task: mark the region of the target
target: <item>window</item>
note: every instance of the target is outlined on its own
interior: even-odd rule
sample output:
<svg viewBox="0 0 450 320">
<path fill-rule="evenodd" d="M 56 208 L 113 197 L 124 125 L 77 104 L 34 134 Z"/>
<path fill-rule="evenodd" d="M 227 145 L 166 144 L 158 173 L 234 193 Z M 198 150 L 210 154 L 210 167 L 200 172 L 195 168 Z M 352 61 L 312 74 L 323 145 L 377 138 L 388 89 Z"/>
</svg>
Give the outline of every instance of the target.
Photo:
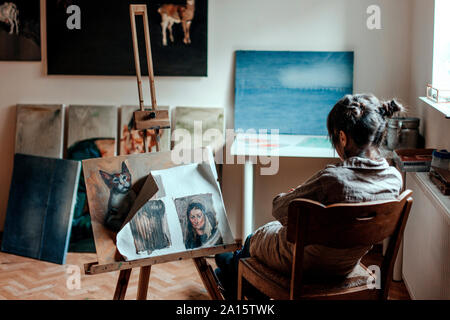
<svg viewBox="0 0 450 320">
<path fill-rule="evenodd" d="M 450 0 L 435 0 L 435 15 L 434 38 L 433 68 L 433 86 L 442 89 L 450 89 L 450 15 Z"/>
</svg>

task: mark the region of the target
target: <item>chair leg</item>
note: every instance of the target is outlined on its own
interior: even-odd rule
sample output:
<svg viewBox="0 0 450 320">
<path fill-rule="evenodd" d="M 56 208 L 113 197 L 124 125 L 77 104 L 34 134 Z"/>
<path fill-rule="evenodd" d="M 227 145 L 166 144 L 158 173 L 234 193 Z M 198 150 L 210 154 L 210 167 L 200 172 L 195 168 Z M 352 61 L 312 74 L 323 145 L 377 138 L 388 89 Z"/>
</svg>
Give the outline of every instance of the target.
<svg viewBox="0 0 450 320">
<path fill-rule="evenodd" d="M 240 263 L 239 262 L 238 269 L 238 278 L 237 291 L 238 289 L 237 296 L 237 300 L 242 300 L 242 267 Z"/>
</svg>

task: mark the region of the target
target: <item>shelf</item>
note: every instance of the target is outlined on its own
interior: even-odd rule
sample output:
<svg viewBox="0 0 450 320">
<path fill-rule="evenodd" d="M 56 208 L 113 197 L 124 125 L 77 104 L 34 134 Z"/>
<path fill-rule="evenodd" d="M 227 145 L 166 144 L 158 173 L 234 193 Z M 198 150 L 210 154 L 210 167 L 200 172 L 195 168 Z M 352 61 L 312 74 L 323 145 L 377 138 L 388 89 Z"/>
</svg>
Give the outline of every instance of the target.
<svg viewBox="0 0 450 320">
<path fill-rule="evenodd" d="M 433 101 L 426 97 L 419 97 L 419 99 L 423 101 L 423 102 L 437 110 L 443 114 L 448 119 L 450 119 L 450 103 L 437 103 Z"/>
</svg>

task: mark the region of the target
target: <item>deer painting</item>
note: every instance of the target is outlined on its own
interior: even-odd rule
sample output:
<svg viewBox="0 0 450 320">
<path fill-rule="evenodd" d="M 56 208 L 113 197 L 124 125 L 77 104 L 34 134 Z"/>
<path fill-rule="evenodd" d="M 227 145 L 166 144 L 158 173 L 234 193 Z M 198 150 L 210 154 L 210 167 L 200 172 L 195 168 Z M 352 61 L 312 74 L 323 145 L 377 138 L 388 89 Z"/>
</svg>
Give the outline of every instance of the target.
<svg viewBox="0 0 450 320">
<path fill-rule="evenodd" d="M 174 39 L 172 29 L 173 25 L 177 23 L 181 23 L 183 29 L 184 35 L 183 43 L 187 44 L 191 44 L 190 33 L 190 28 L 192 21 L 194 17 L 195 9 L 195 0 L 186 0 L 186 5 L 165 4 L 161 6 L 158 10 L 161 16 L 162 38 L 162 42 L 163 46 L 167 46 L 167 29 L 169 30 L 169 34 L 171 42 L 174 42 Z"/>
<path fill-rule="evenodd" d="M 19 34 L 19 23 L 18 18 L 19 12 L 17 8 L 16 4 L 9 2 L 5 2 L 4 4 L 0 6 L 0 21 L 10 25 L 10 30 L 9 34 L 13 34 L 14 30 L 15 28 L 16 30 L 16 34 Z"/>
</svg>

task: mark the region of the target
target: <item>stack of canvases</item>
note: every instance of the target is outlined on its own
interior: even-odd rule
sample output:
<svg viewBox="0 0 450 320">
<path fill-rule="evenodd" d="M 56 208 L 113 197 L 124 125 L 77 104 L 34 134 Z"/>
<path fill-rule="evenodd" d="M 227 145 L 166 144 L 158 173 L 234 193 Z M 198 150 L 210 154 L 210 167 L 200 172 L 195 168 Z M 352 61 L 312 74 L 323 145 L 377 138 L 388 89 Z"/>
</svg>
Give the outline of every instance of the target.
<svg viewBox="0 0 450 320">
<path fill-rule="evenodd" d="M 65 108 L 61 105 L 17 105 L 17 118 L 14 168 L 2 243 L 2 251 L 57 263 L 64 264 L 67 251 L 84 252 L 95 252 L 95 248 L 83 174 L 81 172 L 81 160 L 103 157 L 111 157 L 117 154 L 118 109 L 113 106 L 91 106 L 71 105 Z M 192 141 L 201 139 L 203 147 L 213 144 L 216 150 L 223 141 L 211 141 L 195 136 L 202 132 L 194 132 L 194 121 L 201 121 L 203 132 L 209 129 L 216 129 L 223 133 L 224 127 L 224 114 L 221 108 L 185 108 L 176 108 L 176 128 L 186 129 L 191 135 Z M 139 108 L 135 106 L 122 106 L 120 110 L 120 155 L 144 153 L 143 133 L 133 130 L 133 112 Z M 161 151 L 170 151 L 170 128 L 161 133 Z M 155 151 L 155 143 L 149 134 L 147 144 Z M 64 140 L 64 121 L 67 117 L 67 136 Z M 63 142 L 67 140 L 67 148 L 64 153 Z"/>
</svg>

